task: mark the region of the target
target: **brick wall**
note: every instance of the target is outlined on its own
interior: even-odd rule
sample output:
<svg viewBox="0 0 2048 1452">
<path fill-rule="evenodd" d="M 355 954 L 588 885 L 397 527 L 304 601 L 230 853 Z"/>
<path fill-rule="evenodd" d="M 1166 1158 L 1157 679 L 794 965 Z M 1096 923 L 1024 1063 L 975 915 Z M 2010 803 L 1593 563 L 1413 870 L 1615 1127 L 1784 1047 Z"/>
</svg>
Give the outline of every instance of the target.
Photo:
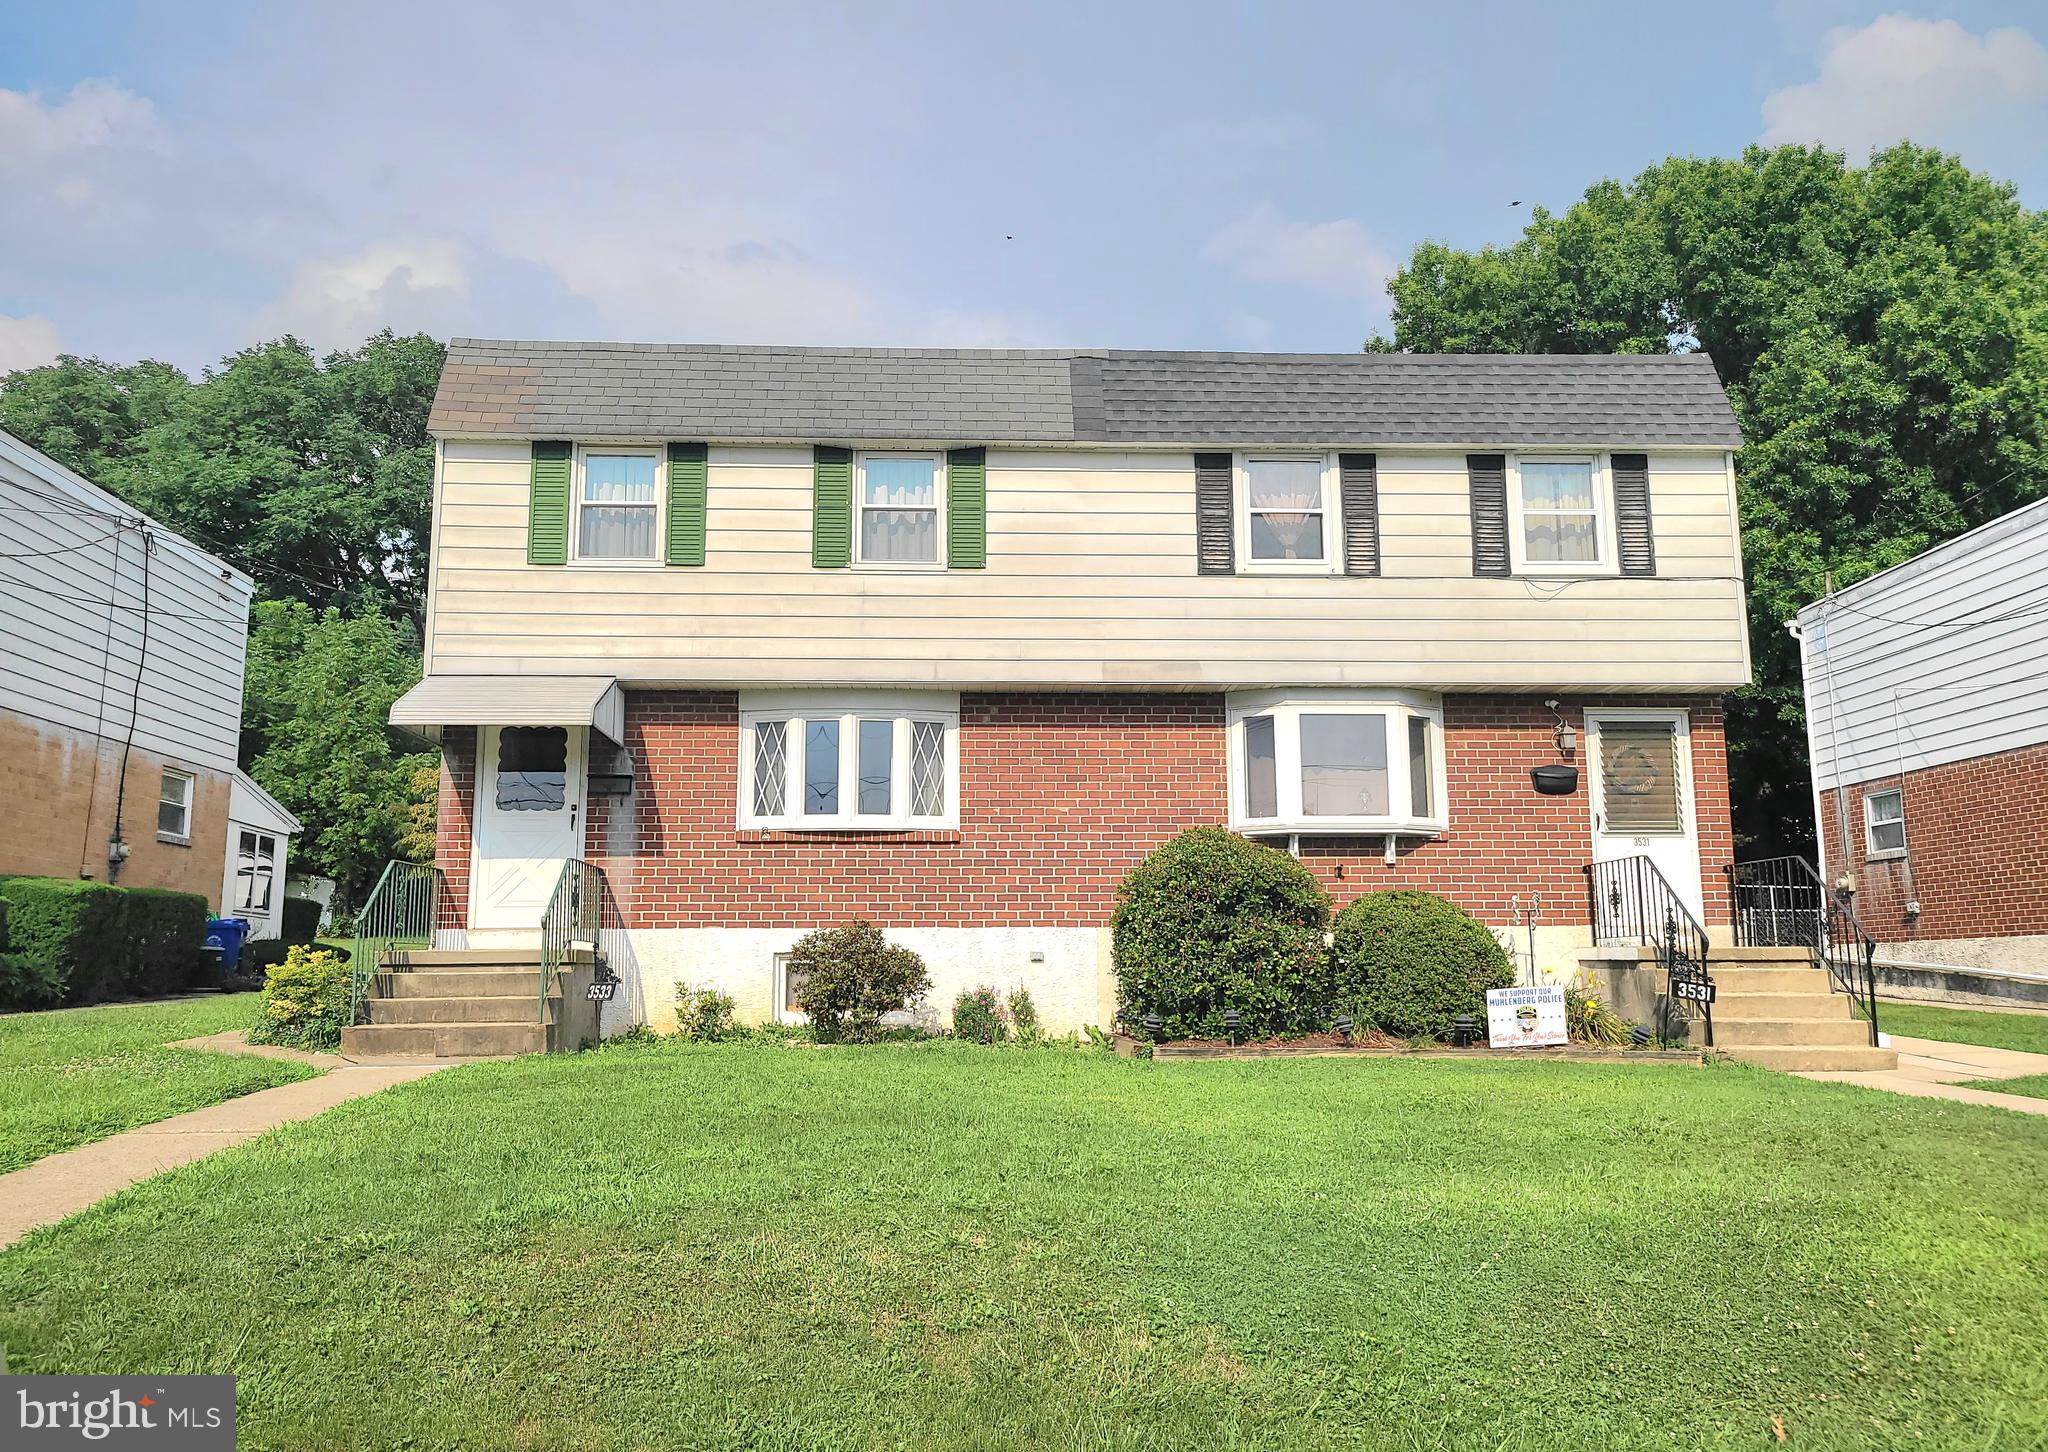
<svg viewBox="0 0 2048 1452">
<path fill-rule="evenodd" d="M 442 734 L 442 759 L 437 800 L 436 863 L 444 874 L 449 896 L 442 914 L 452 916 L 452 921 L 444 920 L 439 926 L 458 927 L 468 922 L 468 898 L 472 851 L 472 816 L 475 802 L 477 729 L 472 727 L 446 727 Z"/>
<path fill-rule="evenodd" d="M 960 828 L 944 832 L 835 834 L 740 831 L 735 827 L 738 705 L 731 692 L 637 691 L 627 695 L 627 737 L 640 772 L 630 833 L 613 819 L 626 803 L 594 800 L 586 820 L 586 855 L 605 868 L 631 927 L 769 927 L 831 922 L 862 914 L 890 926 L 1096 926 L 1108 921 L 1117 880 L 1150 849 L 1188 826 L 1223 822 L 1226 810 L 1224 705 L 1220 695 L 967 693 L 962 697 Z M 1570 797 L 1538 797 L 1527 769 L 1557 759 L 1551 714 L 1535 697 L 1446 697 L 1445 747 L 1452 829 L 1432 842 L 1403 841 L 1395 867 L 1383 864 L 1380 838 L 1305 841 L 1303 858 L 1341 903 L 1364 891 L 1401 885 L 1440 892 L 1497 925 L 1513 922 L 1512 898 L 1540 892 L 1547 926 L 1582 923 L 1590 824 L 1585 788 Z M 1690 707 L 1708 922 L 1727 922 L 1724 868 L 1732 851 L 1721 709 L 1714 700 L 1612 702 Z M 440 853 L 452 885 L 467 874 L 475 738 L 450 731 L 445 738 Z M 1568 701 L 1561 710 L 1574 723 L 1586 701 Z"/>
<path fill-rule="evenodd" d="M 122 743 L 0 712 L 0 873 L 108 880 L 107 844 L 112 828 Z M 201 894 L 217 908 L 222 889 L 231 778 L 225 773 L 195 769 L 138 749 L 131 751 L 122 814 L 123 835 L 131 850 L 117 881 L 123 887 L 157 887 Z M 195 779 L 191 842 L 184 846 L 157 840 L 157 817 L 162 771 L 167 765 L 191 771 Z"/>
<path fill-rule="evenodd" d="M 1849 851 L 1843 852 L 1836 790 L 1822 794 L 1821 823 L 1829 876 L 1834 879 L 1846 868 L 1857 875 L 1855 910 L 1866 931 L 1883 943 L 2048 934 L 2048 743 L 1937 766 L 1842 789 L 1848 814 Z M 1863 803 L 1867 794 L 1903 787 L 1909 857 L 1866 860 Z M 1906 903 L 1916 898 L 1922 908 L 1917 920 L 1906 913 Z"/>
</svg>

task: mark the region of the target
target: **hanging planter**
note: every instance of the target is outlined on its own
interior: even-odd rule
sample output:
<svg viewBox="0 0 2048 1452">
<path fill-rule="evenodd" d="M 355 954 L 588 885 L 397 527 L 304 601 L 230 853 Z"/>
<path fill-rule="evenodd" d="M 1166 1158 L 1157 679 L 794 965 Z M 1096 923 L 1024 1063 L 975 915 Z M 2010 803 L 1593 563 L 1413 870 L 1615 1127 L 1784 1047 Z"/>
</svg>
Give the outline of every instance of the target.
<svg viewBox="0 0 2048 1452">
<path fill-rule="evenodd" d="M 1539 794 L 1556 796 L 1569 795 L 1575 792 L 1578 786 L 1579 772 L 1576 766 L 1553 764 L 1531 768 L 1531 778 L 1535 789 Z"/>
</svg>

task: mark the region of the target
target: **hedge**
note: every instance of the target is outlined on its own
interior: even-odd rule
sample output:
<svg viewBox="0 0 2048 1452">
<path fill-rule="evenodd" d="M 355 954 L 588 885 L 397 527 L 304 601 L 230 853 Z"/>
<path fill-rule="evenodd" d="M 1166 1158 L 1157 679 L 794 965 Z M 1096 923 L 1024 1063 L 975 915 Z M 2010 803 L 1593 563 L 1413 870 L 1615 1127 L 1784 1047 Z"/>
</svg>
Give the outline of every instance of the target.
<svg viewBox="0 0 2048 1452">
<path fill-rule="evenodd" d="M 1113 922 L 1114 959 L 1125 1025 L 1134 1029 L 1149 1012 L 1160 1015 L 1165 1038 L 1222 1035 L 1225 1009 L 1240 1013 L 1240 1032 L 1254 1038 L 1324 1027 L 1330 999 L 1324 938 L 1329 912 L 1328 896 L 1305 867 L 1285 851 L 1245 839 L 1218 826 L 1189 830 L 1150 853 L 1120 884 Z"/>
<path fill-rule="evenodd" d="M 205 964 L 202 948 L 209 905 L 202 896 L 157 889 L 116 887 L 93 881 L 28 877 L 0 879 L 0 899 L 7 904 L 8 946 L 0 967 L 0 1011 L 95 1002 L 113 997 L 161 995 L 190 985 Z"/>
<path fill-rule="evenodd" d="M 312 944 L 317 936 L 323 909 L 318 899 L 286 895 L 283 900 L 281 935 L 286 944 L 305 945 Z"/>
<path fill-rule="evenodd" d="M 1516 972 L 1495 934 L 1463 909 L 1445 899 L 1426 892 L 1405 889 L 1369 892 L 1345 907 L 1335 919 L 1332 954 L 1333 989 L 1339 1001 L 1383 1031 L 1401 1037 L 1445 1037 L 1456 1017 L 1467 1014 L 1484 1023 L 1487 989 L 1513 986 Z"/>
</svg>

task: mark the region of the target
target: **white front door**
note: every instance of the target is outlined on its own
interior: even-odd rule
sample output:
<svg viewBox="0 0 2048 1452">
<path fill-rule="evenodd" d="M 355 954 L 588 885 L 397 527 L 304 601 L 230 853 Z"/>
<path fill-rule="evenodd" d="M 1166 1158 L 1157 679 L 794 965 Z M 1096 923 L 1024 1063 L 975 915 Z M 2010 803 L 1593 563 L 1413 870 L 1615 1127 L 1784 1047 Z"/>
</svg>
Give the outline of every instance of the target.
<svg viewBox="0 0 2048 1452">
<path fill-rule="evenodd" d="M 566 858 L 581 857 L 586 727 L 487 727 L 480 730 L 472 883 L 471 927 L 477 929 L 537 929 Z"/>
<path fill-rule="evenodd" d="M 1595 861 L 1641 856 L 1649 859 L 1698 922 L 1705 923 L 1691 763 L 1688 714 L 1681 709 L 1591 709 L 1585 712 Z"/>
</svg>

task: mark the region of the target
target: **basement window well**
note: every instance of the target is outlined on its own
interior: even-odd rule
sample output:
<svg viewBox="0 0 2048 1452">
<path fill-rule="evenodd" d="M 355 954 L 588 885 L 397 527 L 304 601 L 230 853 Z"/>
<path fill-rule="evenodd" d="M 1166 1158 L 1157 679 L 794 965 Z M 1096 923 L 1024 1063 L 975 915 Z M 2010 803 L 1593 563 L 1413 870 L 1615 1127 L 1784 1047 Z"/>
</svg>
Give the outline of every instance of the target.
<svg viewBox="0 0 2048 1452">
<path fill-rule="evenodd" d="M 1230 824 L 1235 830 L 1258 835 L 1433 835 L 1445 829 L 1441 698 L 1426 692 L 1303 691 L 1236 693 L 1228 697 Z"/>
</svg>

